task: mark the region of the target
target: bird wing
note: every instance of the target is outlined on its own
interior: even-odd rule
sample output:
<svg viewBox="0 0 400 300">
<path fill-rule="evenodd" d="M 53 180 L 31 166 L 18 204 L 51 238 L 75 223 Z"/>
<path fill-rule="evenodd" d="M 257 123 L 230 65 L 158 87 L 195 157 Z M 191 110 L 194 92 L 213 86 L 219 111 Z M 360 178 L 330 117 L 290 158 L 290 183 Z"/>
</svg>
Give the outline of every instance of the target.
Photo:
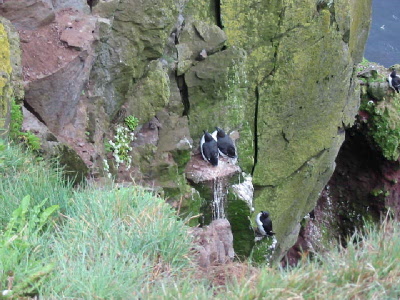
<svg viewBox="0 0 400 300">
<path fill-rule="evenodd" d="M 262 220 L 263 226 L 265 230 L 265 231 L 270 232 L 273 230 L 272 226 L 272 222 L 270 218 L 265 218 L 267 219 Z"/>
</svg>

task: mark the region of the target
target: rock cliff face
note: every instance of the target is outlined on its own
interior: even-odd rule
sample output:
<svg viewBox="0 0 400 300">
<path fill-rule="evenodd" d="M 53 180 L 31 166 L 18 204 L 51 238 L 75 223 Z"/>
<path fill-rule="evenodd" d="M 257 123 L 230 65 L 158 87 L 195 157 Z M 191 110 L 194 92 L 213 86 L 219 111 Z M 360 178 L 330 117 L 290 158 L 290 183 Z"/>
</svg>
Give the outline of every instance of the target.
<svg viewBox="0 0 400 300">
<path fill-rule="evenodd" d="M 118 180 L 146 184 L 164 194 L 168 201 L 182 211 L 198 214 L 205 196 L 193 189 L 183 172 L 189 161 L 192 167 L 199 159 L 198 142 L 204 129 L 211 131 L 218 126 L 229 132 L 235 131 L 241 171 L 253 175 L 255 211 L 270 210 L 278 243 L 275 259 L 279 258 L 296 240 L 301 219 L 315 206 L 318 195 L 332 174 L 335 158 L 344 138 L 344 127 L 352 123 L 359 104 L 358 84 L 355 78 L 355 66 L 361 59 L 369 27 L 371 0 L 277 0 L 269 1 L 247 0 L 186 0 L 122 0 L 94 1 L 91 15 L 85 1 L 76 0 L 72 8 L 64 1 L 31 0 L 30 4 L 39 7 L 32 23 L 28 21 L 32 14 L 21 14 L 16 1 L 10 0 L 0 5 L 0 13 L 14 22 L 20 33 L 27 108 L 46 126 L 58 141 L 73 149 L 94 179 L 106 175 L 105 169 L 117 176 Z M 140 124 L 134 132 L 136 139 L 130 146 L 130 166 L 116 163 L 103 144 L 115 139 L 118 124 L 123 125 L 126 116 L 135 116 Z M 253 233 L 242 228 L 249 225 L 248 216 L 254 218 L 248 205 L 237 199 L 229 199 L 227 213 L 233 229 L 235 249 L 242 247 L 240 239 L 235 238 L 235 230 L 239 230 L 247 249 Z M 42 137 L 43 144 L 50 142 Z"/>
<path fill-rule="evenodd" d="M 19 36 L 9 20 L 0 17 L 0 138 L 8 135 L 8 129 L 10 122 L 10 112 L 11 100 L 15 98 L 20 99 L 24 96 L 24 91 L 22 86 L 21 55 L 19 45 Z"/>
</svg>

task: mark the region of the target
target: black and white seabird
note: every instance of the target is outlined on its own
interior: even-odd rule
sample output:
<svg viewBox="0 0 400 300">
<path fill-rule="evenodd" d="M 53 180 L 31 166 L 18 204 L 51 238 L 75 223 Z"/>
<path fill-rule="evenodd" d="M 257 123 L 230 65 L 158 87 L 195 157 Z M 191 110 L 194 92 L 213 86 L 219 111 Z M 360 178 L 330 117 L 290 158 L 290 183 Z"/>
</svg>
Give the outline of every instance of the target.
<svg viewBox="0 0 400 300">
<path fill-rule="evenodd" d="M 265 236 L 272 236 L 275 234 L 272 230 L 272 221 L 269 217 L 269 212 L 265 211 L 261 211 L 261 212 L 257 214 L 256 218 L 256 222 L 260 233 Z"/>
<path fill-rule="evenodd" d="M 224 131 L 218 127 L 216 127 L 217 131 L 214 131 L 212 135 L 216 138 L 219 152 L 222 156 L 232 158 L 236 158 L 236 149 L 232 140 Z"/>
<path fill-rule="evenodd" d="M 400 77 L 397 75 L 395 70 L 393 70 L 389 76 L 388 78 L 389 84 L 390 87 L 394 89 L 397 93 L 399 93 L 400 85 Z"/>
<path fill-rule="evenodd" d="M 207 161 L 213 165 L 213 166 L 217 166 L 218 164 L 218 159 L 219 155 L 217 142 L 213 137 L 211 134 L 204 130 L 204 134 L 201 139 L 200 144 L 201 153 L 203 157 L 203 159 Z"/>
</svg>

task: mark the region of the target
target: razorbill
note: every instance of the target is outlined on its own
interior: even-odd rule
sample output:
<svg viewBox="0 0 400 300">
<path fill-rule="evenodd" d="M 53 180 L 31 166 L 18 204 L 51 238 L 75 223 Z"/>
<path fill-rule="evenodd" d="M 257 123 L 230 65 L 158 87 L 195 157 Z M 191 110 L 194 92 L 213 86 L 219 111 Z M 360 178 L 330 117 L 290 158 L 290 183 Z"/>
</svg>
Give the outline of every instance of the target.
<svg viewBox="0 0 400 300">
<path fill-rule="evenodd" d="M 260 233 L 263 235 L 268 236 L 272 236 L 275 234 L 272 230 L 272 222 L 270 218 L 269 217 L 269 212 L 265 211 L 261 211 L 261 212 L 257 214 L 256 218 L 256 222 Z"/>
<path fill-rule="evenodd" d="M 201 153 L 203 157 L 203 159 L 209 162 L 214 166 L 218 166 L 218 159 L 219 155 L 217 142 L 213 137 L 211 134 L 204 130 L 204 134 L 201 139 L 200 144 Z"/>
<path fill-rule="evenodd" d="M 234 158 L 236 158 L 236 149 L 232 140 L 229 136 L 225 134 L 224 130 L 223 130 L 218 127 L 216 127 L 217 130 L 213 132 L 212 136 L 217 140 L 218 149 L 220 154 L 221 155 L 225 157 Z"/>
<path fill-rule="evenodd" d="M 393 70 L 389 76 L 388 78 L 389 84 L 390 87 L 394 89 L 397 93 L 399 93 L 400 85 L 400 77 L 397 75 L 395 70 Z"/>
</svg>

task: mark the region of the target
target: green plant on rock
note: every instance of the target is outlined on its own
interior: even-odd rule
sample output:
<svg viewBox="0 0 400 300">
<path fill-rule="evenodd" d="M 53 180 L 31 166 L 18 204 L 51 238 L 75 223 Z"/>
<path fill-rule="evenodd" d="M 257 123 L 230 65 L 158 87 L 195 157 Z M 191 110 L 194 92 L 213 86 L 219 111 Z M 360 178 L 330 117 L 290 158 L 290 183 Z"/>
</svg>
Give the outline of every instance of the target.
<svg viewBox="0 0 400 300">
<path fill-rule="evenodd" d="M 117 169 L 122 162 L 125 166 L 128 170 L 130 168 L 131 160 L 129 153 L 132 149 L 130 143 L 136 139 L 133 132 L 136 128 L 139 122 L 137 118 L 131 115 L 124 118 L 124 125 L 119 124 L 116 127 L 115 135 L 113 140 L 110 140 L 104 144 L 106 153 L 112 152 L 113 157 L 116 163 Z M 108 163 L 104 163 L 104 169 L 106 173 L 110 176 L 109 171 L 109 167 Z"/>
<path fill-rule="evenodd" d="M 127 116 L 124 120 L 124 124 L 132 131 L 134 131 L 136 128 L 139 122 L 139 120 L 135 117 L 131 115 L 129 116 Z"/>
<path fill-rule="evenodd" d="M 110 149 L 115 160 L 117 167 L 123 162 L 128 170 L 130 168 L 131 160 L 129 153 L 132 149 L 130 144 L 135 138 L 133 132 L 127 127 L 121 125 L 117 125 L 114 140 L 107 141 L 109 146 L 108 149 Z"/>
<path fill-rule="evenodd" d="M 397 160 L 400 155 L 400 103 L 399 99 L 395 98 L 390 101 L 383 101 L 377 104 L 372 101 L 363 101 L 360 110 L 364 110 L 370 114 L 370 118 L 368 120 L 368 133 L 379 147 L 381 150 L 385 158 L 389 160 Z"/>
<path fill-rule="evenodd" d="M 358 73 L 361 72 L 366 69 L 370 66 L 371 62 L 369 61 L 364 57 L 363 57 L 362 61 L 357 65 L 357 69 L 356 70 Z"/>
<path fill-rule="evenodd" d="M 29 150 L 33 151 L 37 151 L 41 149 L 40 139 L 34 134 L 30 132 L 22 132 L 21 129 L 23 121 L 23 115 L 21 109 L 21 105 L 17 104 L 15 100 L 11 100 L 11 114 L 10 131 L 9 135 L 11 139 L 15 141 L 22 142 Z"/>
</svg>

